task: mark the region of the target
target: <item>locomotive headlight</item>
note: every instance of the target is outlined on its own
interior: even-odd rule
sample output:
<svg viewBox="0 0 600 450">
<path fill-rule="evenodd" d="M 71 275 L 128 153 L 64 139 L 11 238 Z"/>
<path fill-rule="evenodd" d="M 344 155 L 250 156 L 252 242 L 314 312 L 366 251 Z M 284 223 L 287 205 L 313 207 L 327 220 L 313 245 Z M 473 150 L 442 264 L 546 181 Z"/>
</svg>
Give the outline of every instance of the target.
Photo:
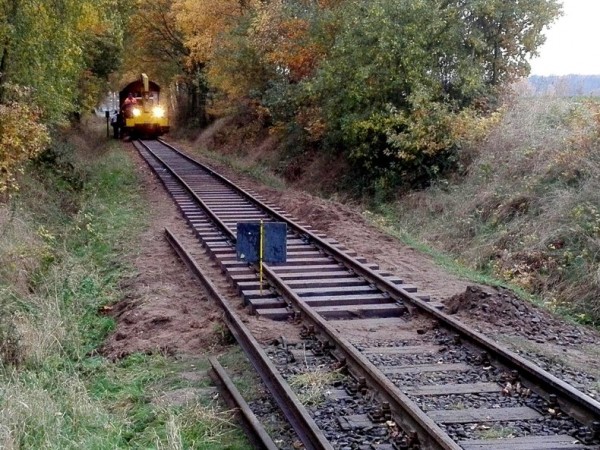
<svg viewBox="0 0 600 450">
<path fill-rule="evenodd" d="M 163 107 L 157 106 L 153 108 L 153 116 L 157 118 L 161 118 L 164 117 L 165 113 L 165 111 Z"/>
<path fill-rule="evenodd" d="M 133 116 L 135 117 L 139 117 L 141 115 L 142 111 L 138 108 L 133 108 L 132 111 Z"/>
</svg>

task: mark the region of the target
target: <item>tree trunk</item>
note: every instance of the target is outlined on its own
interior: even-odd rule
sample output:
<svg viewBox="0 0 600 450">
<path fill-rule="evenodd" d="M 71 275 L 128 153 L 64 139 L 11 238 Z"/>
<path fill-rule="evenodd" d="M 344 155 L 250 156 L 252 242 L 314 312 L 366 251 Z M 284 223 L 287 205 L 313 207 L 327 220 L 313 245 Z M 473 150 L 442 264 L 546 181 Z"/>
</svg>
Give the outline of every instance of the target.
<svg viewBox="0 0 600 450">
<path fill-rule="evenodd" d="M 7 67 L 8 61 L 8 46 L 6 43 L 2 52 L 2 57 L 0 60 L 0 104 L 3 104 L 5 101 L 5 92 L 6 74 L 5 72 Z"/>
</svg>

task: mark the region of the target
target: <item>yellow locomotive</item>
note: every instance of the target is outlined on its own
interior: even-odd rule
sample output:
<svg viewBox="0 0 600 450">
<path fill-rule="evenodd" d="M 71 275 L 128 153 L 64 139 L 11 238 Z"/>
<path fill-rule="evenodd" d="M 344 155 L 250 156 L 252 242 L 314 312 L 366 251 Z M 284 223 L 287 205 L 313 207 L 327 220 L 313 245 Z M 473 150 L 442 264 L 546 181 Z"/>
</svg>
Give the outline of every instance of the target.
<svg viewBox="0 0 600 450">
<path fill-rule="evenodd" d="M 113 124 L 115 133 L 115 137 L 122 136 L 129 136 L 132 138 L 142 137 L 153 138 L 163 135 L 169 131 L 169 122 L 165 106 L 160 105 L 160 86 L 156 83 L 149 80 L 147 74 L 142 74 L 140 79 L 130 83 L 123 88 L 119 94 L 119 100 L 120 110 Z"/>
</svg>

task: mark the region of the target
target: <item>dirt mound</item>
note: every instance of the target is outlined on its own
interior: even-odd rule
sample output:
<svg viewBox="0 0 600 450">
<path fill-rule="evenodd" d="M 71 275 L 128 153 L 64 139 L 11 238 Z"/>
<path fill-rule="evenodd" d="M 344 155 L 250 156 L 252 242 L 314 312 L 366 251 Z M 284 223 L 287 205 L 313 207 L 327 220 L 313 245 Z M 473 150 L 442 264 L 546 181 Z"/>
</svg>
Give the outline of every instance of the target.
<svg viewBox="0 0 600 450">
<path fill-rule="evenodd" d="M 505 289 L 476 286 L 469 286 L 463 293 L 452 296 L 444 302 L 447 312 L 459 316 L 462 321 L 470 323 L 474 326 L 487 332 L 504 333 L 520 335 L 539 343 L 552 342 L 557 345 L 576 345 L 595 342 L 596 336 L 591 331 L 580 326 L 572 325 L 544 310 L 515 296 L 511 291 Z"/>
</svg>

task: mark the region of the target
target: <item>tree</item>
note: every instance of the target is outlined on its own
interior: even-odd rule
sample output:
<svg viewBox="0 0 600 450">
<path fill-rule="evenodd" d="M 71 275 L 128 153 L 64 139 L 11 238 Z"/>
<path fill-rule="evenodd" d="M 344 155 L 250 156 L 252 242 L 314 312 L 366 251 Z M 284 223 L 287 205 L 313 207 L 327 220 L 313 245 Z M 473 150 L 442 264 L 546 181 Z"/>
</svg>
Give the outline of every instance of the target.
<svg viewBox="0 0 600 450">
<path fill-rule="evenodd" d="M 281 129 L 295 130 L 314 145 L 322 142 L 329 150 L 345 156 L 368 186 L 385 179 L 388 184 L 402 182 L 422 185 L 452 166 L 466 129 L 477 128 L 495 106 L 495 99 L 500 89 L 529 71 L 527 60 L 543 42 L 542 30 L 561 12 L 556 0 L 284 0 L 160 0 L 155 4 L 164 6 L 163 20 L 147 21 L 159 25 L 164 44 L 177 31 L 177 45 L 184 50 L 177 57 L 184 67 L 183 73 L 196 73 L 198 77 L 189 77 L 220 100 L 225 107 L 251 103 Z"/>
<path fill-rule="evenodd" d="M 158 75 L 168 79 L 183 70 L 190 52 L 184 41 L 184 37 L 176 16 L 174 0 L 159 0 L 151 2 L 137 1 L 129 16 L 127 27 L 127 46 L 130 50 L 127 63 L 131 65 L 136 63 L 155 64 L 159 67 L 157 71 Z"/>
<path fill-rule="evenodd" d="M 127 67 L 123 77 L 128 79 L 138 76 L 141 68 L 163 84 L 171 86 L 170 90 L 172 103 L 176 105 L 177 118 L 187 123 L 191 121 L 198 125 L 205 125 L 207 120 L 206 107 L 206 98 L 208 91 L 205 79 L 205 60 L 195 51 L 194 42 L 199 37 L 195 35 L 198 23 L 205 23 L 200 6 L 210 7 L 210 3 L 197 2 L 187 2 L 179 0 L 158 0 L 154 2 L 138 1 L 131 12 L 127 27 L 127 48 L 136 49 L 127 60 Z M 217 7 L 222 3 L 216 2 Z"/>
<path fill-rule="evenodd" d="M 0 0 L 0 69 L 0 104 L 9 100 L 7 88 L 7 84 L 18 84 L 31 90 L 31 100 L 41 108 L 43 120 L 53 123 L 63 121 L 66 115 L 76 109 L 78 92 L 77 86 L 80 76 L 86 69 L 86 42 L 92 42 L 91 36 L 111 31 L 111 17 L 105 12 L 112 10 L 113 0 L 63 0 L 59 1 L 43 0 Z M 116 48 L 120 37 L 118 33 L 113 33 Z"/>
<path fill-rule="evenodd" d="M 238 24 L 240 19 L 254 8 L 261 1 L 257 0 L 223 0 L 219 1 L 205 0 L 176 0 L 174 6 L 177 16 L 178 23 L 185 36 L 185 42 L 190 51 L 190 59 L 196 63 L 204 65 L 210 60 L 215 50 L 220 36 L 225 35 L 234 29 Z"/>
<path fill-rule="evenodd" d="M 14 187 L 14 174 L 27 160 L 39 154 L 49 142 L 48 130 L 53 126 L 65 122 L 68 117 L 90 107 L 96 102 L 107 75 L 115 67 L 120 43 L 120 35 L 112 14 L 114 0 L 0 0 L 0 191 Z"/>
<path fill-rule="evenodd" d="M 485 73 L 485 81 L 489 84 L 495 86 L 506 83 L 510 83 L 528 74 L 531 69 L 527 59 L 536 55 L 537 49 L 546 41 L 542 31 L 561 14 L 561 7 L 557 0 L 522 0 L 511 2 L 500 0 L 470 0 L 456 2 L 466 26 L 465 47 L 476 55 L 476 62 L 484 67 Z"/>
<path fill-rule="evenodd" d="M 304 84 L 305 101 L 319 106 L 326 126 L 325 141 L 332 150 L 343 152 L 367 185 L 381 183 L 392 186 L 398 183 L 421 185 L 451 167 L 460 144 L 465 118 L 469 116 L 476 121 L 477 113 L 488 98 L 493 97 L 498 87 L 523 75 L 527 58 L 543 40 L 539 33 L 558 12 L 555 1 L 534 0 L 518 2 L 467 0 L 461 1 L 435 0 L 355 0 L 346 3 L 341 18 L 342 26 L 328 55 L 313 78 Z M 483 33 L 482 26 L 496 24 L 496 33 Z"/>
</svg>

